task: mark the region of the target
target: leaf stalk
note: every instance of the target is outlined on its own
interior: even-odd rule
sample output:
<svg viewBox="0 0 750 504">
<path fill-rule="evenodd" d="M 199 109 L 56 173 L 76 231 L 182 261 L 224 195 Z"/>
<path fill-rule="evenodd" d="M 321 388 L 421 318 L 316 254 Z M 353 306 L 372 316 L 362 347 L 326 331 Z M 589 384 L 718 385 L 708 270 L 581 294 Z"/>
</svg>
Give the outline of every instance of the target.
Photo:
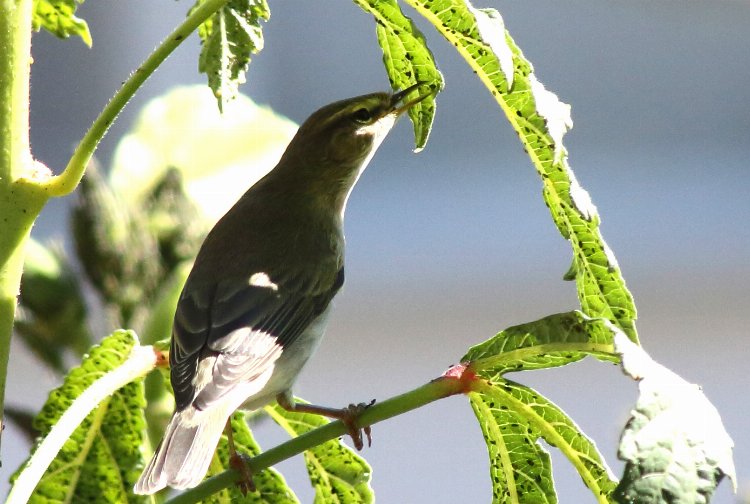
<svg viewBox="0 0 750 504">
<path fill-rule="evenodd" d="M 71 193 L 75 189 L 82 177 L 86 167 L 99 143 L 121 111 L 142 85 L 156 70 L 163 62 L 184 40 L 214 13 L 226 4 L 228 0 L 207 0 L 188 15 L 184 22 L 177 27 L 146 59 L 130 76 L 105 107 L 81 140 L 75 150 L 64 171 L 59 175 L 50 177 L 45 181 L 38 184 L 49 196 L 64 196 Z"/>
</svg>

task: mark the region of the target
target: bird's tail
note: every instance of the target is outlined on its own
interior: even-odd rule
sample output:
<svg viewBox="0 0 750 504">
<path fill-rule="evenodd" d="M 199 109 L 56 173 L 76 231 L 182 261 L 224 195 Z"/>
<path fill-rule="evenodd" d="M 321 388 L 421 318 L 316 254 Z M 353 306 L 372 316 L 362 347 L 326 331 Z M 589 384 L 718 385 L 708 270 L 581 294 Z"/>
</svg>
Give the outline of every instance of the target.
<svg viewBox="0 0 750 504">
<path fill-rule="evenodd" d="M 152 494 L 167 486 L 178 489 L 191 488 L 200 483 L 204 478 L 229 415 L 223 408 L 212 408 L 205 410 L 198 410 L 191 405 L 184 410 L 175 412 L 166 428 L 164 436 L 148 466 L 144 470 L 134 487 L 134 493 L 143 495 Z"/>
</svg>

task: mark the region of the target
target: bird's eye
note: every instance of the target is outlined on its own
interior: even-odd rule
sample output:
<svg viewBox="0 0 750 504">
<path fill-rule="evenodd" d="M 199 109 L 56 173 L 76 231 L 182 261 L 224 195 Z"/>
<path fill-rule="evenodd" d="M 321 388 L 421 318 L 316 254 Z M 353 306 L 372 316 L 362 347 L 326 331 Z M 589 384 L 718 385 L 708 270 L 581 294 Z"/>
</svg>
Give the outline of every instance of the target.
<svg viewBox="0 0 750 504">
<path fill-rule="evenodd" d="M 363 107 L 356 110 L 352 113 L 352 117 L 355 121 L 359 123 L 366 124 L 372 121 L 372 114 L 368 109 Z"/>
</svg>

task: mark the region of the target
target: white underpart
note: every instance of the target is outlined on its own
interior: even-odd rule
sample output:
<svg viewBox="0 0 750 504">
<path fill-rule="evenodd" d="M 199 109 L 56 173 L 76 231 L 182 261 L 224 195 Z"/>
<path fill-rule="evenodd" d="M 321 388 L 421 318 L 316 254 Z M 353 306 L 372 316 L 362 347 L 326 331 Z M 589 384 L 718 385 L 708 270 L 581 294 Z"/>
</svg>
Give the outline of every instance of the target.
<svg viewBox="0 0 750 504">
<path fill-rule="evenodd" d="M 240 358 L 253 365 L 247 371 L 248 376 L 237 376 L 238 385 L 245 387 L 243 378 L 249 379 L 252 383 L 251 390 L 244 390 L 245 397 L 258 392 L 267 382 L 274 367 L 273 363 L 281 356 L 282 348 L 277 342 L 277 338 L 262 331 L 254 331 L 249 327 L 242 327 L 213 342 L 212 347 L 222 353 L 214 357 L 207 357 L 200 360 L 193 384 L 198 394 L 207 386 L 216 380 L 222 378 L 222 365 L 225 359 Z M 268 375 L 264 372 L 256 376 L 257 370 L 267 367 Z M 270 364 L 260 365 L 263 360 L 270 361 Z"/>
<path fill-rule="evenodd" d="M 249 285 L 257 287 L 271 288 L 274 291 L 278 291 L 278 285 L 270 280 L 270 278 L 265 272 L 259 272 L 252 275 L 249 280 Z"/>
<path fill-rule="evenodd" d="M 357 135 L 372 135 L 373 139 L 371 148 L 369 152 L 362 162 L 358 170 L 354 175 L 354 179 L 345 198 L 341 216 L 343 220 L 343 214 L 345 210 L 348 199 L 354 186 L 363 172 L 366 168 L 382 142 L 394 125 L 398 117 L 395 112 L 384 116 L 372 124 L 361 127 L 356 132 Z"/>
<path fill-rule="evenodd" d="M 275 367 L 272 365 L 259 375 L 255 376 L 253 380 L 249 382 L 239 383 L 232 388 L 219 402 L 204 410 L 199 410 L 193 407 L 184 410 L 183 421 L 186 426 L 196 425 L 205 422 L 214 423 L 222 425 L 226 423 L 228 417 L 242 405 L 249 398 L 253 398 L 261 392 L 272 377 Z M 276 395 L 270 395 L 269 401 Z M 211 375 L 209 372 L 209 379 Z M 264 398 L 268 396 L 263 395 Z"/>
<path fill-rule="evenodd" d="M 254 331 L 250 328 L 237 329 L 214 343 L 214 348 L 220 348 L 222 353 L 226 353 L 243 355 L 248 361 L 257 363 L 257 357 L 272 361 L 255 369 L 266 368 L 263 372 L 257 375 L 250 368 L 246 376 L 238 376 L 237 383 L 221 403 L 226 406 L 215 409 L 231 413 L 244 403 L 247 410 L 261 407 L 292 386 L 299 372 L 317 348 L 323 335 L 330 310 L 330 305 L 323 313 L 314 319 L 308 327 L 291 346 L 283 349 L 277 342 L 276 337 L 260 331 Z M 219 358 L 206 358 L 200 361 L 193 383 L 198 395 L 209 384 L 222 377 L 222 370 L 219 362 Z"/>
<path fill-rule="evenodd" d="M 331 309 L 330 304 L 323 313 L 316 317 L 294 343 L 284 349 L 283 352 L 273 366 L 274 370 L 273 374 L 261 393 L 248 396 L 242 407 L 251 410 L 261 407 L 274 399 L 279 394 L 290 391 L 300 372 L 317 349 L 323 337 Z"/>
</svg>

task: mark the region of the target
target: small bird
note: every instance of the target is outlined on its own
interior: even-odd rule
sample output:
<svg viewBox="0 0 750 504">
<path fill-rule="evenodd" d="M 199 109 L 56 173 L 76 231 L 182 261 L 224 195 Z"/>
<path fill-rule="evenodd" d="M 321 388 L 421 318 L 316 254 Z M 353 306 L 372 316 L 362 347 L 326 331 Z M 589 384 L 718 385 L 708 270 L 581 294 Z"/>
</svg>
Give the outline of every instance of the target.
<svg viewBox="0 0 750 504">
<path fill-rule="evenodd" d="M 433 93 L 432 89 L 407 102 L 405 98 L 425 84 L 418 83 L 394 94 L 374 93 L 332 103 L 316 111 L 303 123 L 274 169 L 252 186 L 214 226 L 202 245 L 177 304 L 169 357 L 176 408 L 155 454 L 134 487 L 135 494 L 152 494 L 167 486 L 179 489 L 194 487 L 203 480 L 223 430 L 233 412 L 242 406 L 252 411 L 276 399 L 286 409 L 322 414 L 348 422 L 356 447 L 362 447 L 361 432 L 353 427 L 352 408 L 337 409 L 294 403 L 291 387 L 323 336 L 332 300 L 344 282 L 344 209 L 353 186 L 400 115 Z"/>
</svg>

